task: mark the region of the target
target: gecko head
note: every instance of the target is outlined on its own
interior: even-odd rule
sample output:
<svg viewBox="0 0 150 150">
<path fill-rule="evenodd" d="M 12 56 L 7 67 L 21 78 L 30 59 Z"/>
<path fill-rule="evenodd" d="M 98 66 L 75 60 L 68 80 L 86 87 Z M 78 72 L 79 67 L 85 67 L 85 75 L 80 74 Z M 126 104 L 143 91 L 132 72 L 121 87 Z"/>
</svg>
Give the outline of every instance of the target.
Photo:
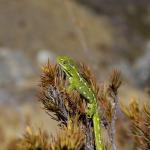
<svg viewBox="0 0 150 150">
<path fill-rule="evenodd" d="M 73 74 L 75 70 L 76 66 L 75 68 L 75 63 L 74 62 L 70 57 L 66 56 L 58 56 L 57 58 L 57 62 L 61 67 L 66 74 L 70 76 L 73 76 Z"/>
</svg>

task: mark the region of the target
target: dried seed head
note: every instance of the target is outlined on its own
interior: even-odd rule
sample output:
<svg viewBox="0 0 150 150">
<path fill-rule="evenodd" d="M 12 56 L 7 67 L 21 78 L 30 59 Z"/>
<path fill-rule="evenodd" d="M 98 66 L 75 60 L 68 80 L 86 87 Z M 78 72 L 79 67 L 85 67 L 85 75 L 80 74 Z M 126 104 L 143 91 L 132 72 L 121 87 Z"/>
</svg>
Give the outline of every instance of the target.
<svg viewBox="0 0 150 150">
<path fill-rule="evenodd" d="M 77 118 L 74 120 L 68 120 L 67 126 L 63 126 L 65 127 L 58 133 L 56 137 L 52 137 L 52 139 L 50 143 L 50 150 L 64 150 L 62 149 L 69 150 L 83 150 L 85 145 L 84 146 L 85 142 L 84 144 L 85 140 L 85 137 L 83 131 L 82 132 L 79 122 L 78 124 L 78 120 Z"/>
<path fill-rule="evenodd" d="M 128 107 L 122 105 L 122 109 L 124 113 L 129 119 L 131 128 L 130 128 L 134 138 L 136 144 L 138 148 L 141 148 L 143 150 L 148 150 L 150 147 L 150 112 L 150 108 L 149 104 L 144 106 L 142 107 L 144 108 L 140 108 L 136 100 L 132 100 Z"/>
<path fill-rule="evenodd" d="M 131 99 L 129 106 L 130 107 L 127 107 L 123 105 L 121 107 L 123 111 L 126 115 L 127 116 L 132 120 L 139 122 L 138 121 L 140 120 L 141 116 L 139 106 L 136 100 L 135 99 Z"/>
<path fill-rule="evenodd" d="M 117 70 L 114 70 L 112 73 L 110 78 L 109 89 L 112 94 L 112 92 L 116 95 L 117 95 L 118 89 L 121 85 L 122 83 L 121 76 L 121 72 Z"/>
<path fill-rule="evenodd" d="M 48 135 L 47 136 L 46 132 L 41 131 L 40 129 L 37 131 L 35 131 L 29 127 L 28 126 L 24 135 L 23 138 L 20 139 L 17 144 L 18 150 L 36 149 L 45 150 L 49 150 Z"/>
</svg>

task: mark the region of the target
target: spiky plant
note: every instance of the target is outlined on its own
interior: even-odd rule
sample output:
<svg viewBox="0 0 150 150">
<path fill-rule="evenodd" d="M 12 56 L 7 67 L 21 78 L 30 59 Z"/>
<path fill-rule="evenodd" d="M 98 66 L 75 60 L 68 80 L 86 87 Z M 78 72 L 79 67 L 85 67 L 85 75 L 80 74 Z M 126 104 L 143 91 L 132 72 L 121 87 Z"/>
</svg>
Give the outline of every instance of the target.
<svg viewBox="0 0 150 150">
<path fill-rule="evenodd" d="M 84 128 L 86 136 L 86 142 L 85 147 L 91 147 L 92 150 L 95 147 L 93 139 L 93 129 L 92 120 L 88 118 L 86 114 L 87 104 L 83 97 L 76 91 L 75 90 L 69 91 L 67 90 L 68 82 L 65 75 L 57 65 L 53 65 L 48 62 L 42 69 L 41 82 L 40 86 L 41 88 L 40 92 L 39 99 L 42 103 L 45 109 L 50 115 L 51 117 L 61 123 L 59 124 L 62 125 L 67 125 L 68 120 L 68 116 L 71 119 L 78 115 L 78 122 L 81 122 Z M 112 73 L 110 80 L 110 82 L 106 85 L 102 85 L 107 87 L 105 90 L 97 84 L 96 78 L 87 66 L 83 64 L 79 65 L 81 75 L 84 77 L 84 78 L 89 84 L 95 93 L 98 101 L 99 101 L 99 105 L 100 115 L 102 111 L 104 112 L 102 116 L 101 115 L 102 121 L 105 127 L 108 123 L 109 124 L 110 134 L 111 132 L 110 140 L 113 145 L 115 145 L 114 139 L 115 133 L 115 128 L 116 112 L 118 101 L 118 96 L 117 98 L 118 90 L 121 84 L 120 73 L 120 72 L 116 70 Z"/>
<path fill-rule="evenodd" d="M 150 148 L 150 105 L 148 104 L 141 107 L 139 105 L 135 99 L 134 100 L 133 98 L 128 107 L 123 105 L 122 108 L 123 111 L 125 115 L 129 118 L 130 124 L 130 130 L 132 133 L 133 138 L 134 136 L 135 145 L 135 149 L 145 150 L 149 150 Z"/>
<path fill-rule="evenodd" d="M 28 127 L 23 137 L 17 141 L 17 150 L 95 150 L 96 148 L 94 138 L 93 126 L 92 119 L 88 117 L 86 113 L 87 107 L 87 103 L 83 96 L 79 92 L 75 90 L 69 91 L 67 89 L 69 83 L 64 72 L 60 68 L 57 64 L 51 64 L 48 60 L 48 63 L 42 67 L 42 71 L 38 94 L 38 98 L 44 109 L 50 116 L 53 119 L 57 121 L 60 127 L 60 131 L 54 136 L 49 136 L 41 130 L 35 131 L 32 128 Z M 105 84 L 99 86 L 94 75 L 91 71 L 87 66 L 83 64 L 79 64 L 80 73 L 87 82 L 94 92 L 96 96 L 98 103 L 98 109 L 102 119 L 100 123 L 107 129 L 109 130 L 110 140 L 110 145 L 108 140 L 104 145 L 105 149 L 110 149 L 115 150 L 116 146 L 114 139 L 115 135 L 115 127 L 116 113 L 118 102 L 118 89 L 121 84 L 120 72 L 115 70 L 112 74 L 110 80 Z"/>
</svg>

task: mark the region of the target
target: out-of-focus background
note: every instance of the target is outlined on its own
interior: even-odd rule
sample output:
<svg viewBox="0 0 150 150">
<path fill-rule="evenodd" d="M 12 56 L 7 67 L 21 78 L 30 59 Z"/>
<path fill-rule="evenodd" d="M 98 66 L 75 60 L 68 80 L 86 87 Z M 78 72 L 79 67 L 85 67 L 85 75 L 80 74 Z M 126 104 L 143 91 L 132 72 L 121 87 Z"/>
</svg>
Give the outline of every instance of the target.
<svg viewBox="0 0 150 150">
<path fill-rule="evenodd" d="M 57 123 L 51 120 L 49 116 L 41 109 L 41 105 L 37 100 L 37 91 L 40 78 L 40 69 L 43 64 L 47 63 L 48 57 L 53 64 L 57 55 L 67 55 L 72 56 L 75 60 L 84 62 L 92 68 L 99 82 L 107 80 L 112 69 L 116 68 L 121 70 L 123 75 L 123 84 L 120 90 L 120 101 L 126 104 L 132 98 L 137 98 L 142 105 L 148 100 L 148 97 L 144 91 L 144 88 L 150 86 L 150 0 L 62 0 L 0 0 L 0 150 L 5 150 L 9 141 L 15 137 L 20 137 L 24 131 L 26 125 L 30 122 L 33 126 L 37 128 L 41 127 L 50 133 L 54 132 L 57 127 Z M 127 149 L 125 145 L 121 149 Z"/>
</svg>

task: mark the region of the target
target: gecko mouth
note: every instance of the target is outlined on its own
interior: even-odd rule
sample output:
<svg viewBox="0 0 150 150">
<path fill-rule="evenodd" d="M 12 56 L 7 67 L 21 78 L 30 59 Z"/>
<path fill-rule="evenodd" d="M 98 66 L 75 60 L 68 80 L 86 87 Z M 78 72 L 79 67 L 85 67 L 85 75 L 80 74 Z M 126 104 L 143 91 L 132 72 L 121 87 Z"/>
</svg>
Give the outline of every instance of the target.
<svg viewBox="0 0 150 150">
<path fill-rule="evenodd" d="M 66 74 L 71 77 L 73 76 L 71 74 L 63 65 L 59 64 L 61 70 Z"/>
</svg>

